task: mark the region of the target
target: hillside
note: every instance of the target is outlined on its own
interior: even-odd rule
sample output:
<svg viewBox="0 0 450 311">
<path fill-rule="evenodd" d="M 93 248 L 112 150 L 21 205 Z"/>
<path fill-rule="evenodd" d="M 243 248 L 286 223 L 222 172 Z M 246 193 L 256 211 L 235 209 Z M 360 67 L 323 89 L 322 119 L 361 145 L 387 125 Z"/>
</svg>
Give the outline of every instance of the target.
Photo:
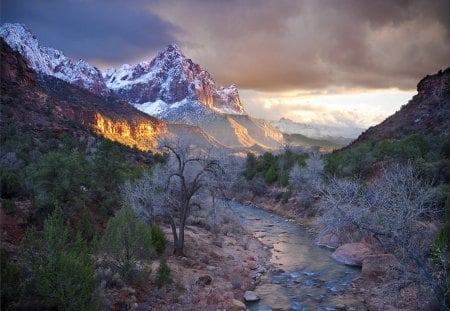
<svg viewBox="0 0 450 311">
<path fill-rule="evenodd" d="M 450 67 L 435 74 L 426 76 L 417 85 L 417 93 L 410 101 L 394 114 L 379 124 L 370 128 L 360 135 L 350 146 L 361 144 L 370 140 L 395 139 L 414 134 L 433 135 L 450 135 Z"/>
</svg>

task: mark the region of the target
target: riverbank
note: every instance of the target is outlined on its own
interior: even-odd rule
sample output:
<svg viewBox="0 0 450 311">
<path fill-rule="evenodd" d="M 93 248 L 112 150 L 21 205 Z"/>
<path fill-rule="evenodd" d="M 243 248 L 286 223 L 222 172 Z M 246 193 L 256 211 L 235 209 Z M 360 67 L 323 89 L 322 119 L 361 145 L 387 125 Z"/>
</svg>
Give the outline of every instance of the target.
<svg viewBox="0 0 450 311">
<path fill-rule="evenodd" d="M 271 254 L 267 247 L 244 230 L 239 224 L 235 223 L 230 231 L 216 235 L 202 227 L 190 225 L 185 228 L 185 257 L 173 256 L 173 241 L 170 227 L 162 227 L 167 239 L 167 243 L 165 256 L 171 271 L 172 284 L 166 287 L 158 288 L 156 280 L 159 261 L 153 262 L 149 278 L 144 282 L 105 293 L 112 311 L 125 306 L 132 310 L 237 310 L 245 310 L 244 297 L 245 291 L 254 289 L 260 281 L 263 274 L 270 270 L 270 260 Z"/>
<path fill-rule="evenodd" d="M 364 239 L 360 241 L 368 244 L 374 249 L 374 255 L 370 256 L 370 260 L 365 261 L 360 275 L 352 280 L 351 284 L 352 288 L 352 293 L 364 306 L 362 310 L 372 310 L 376 311 L 389 310 L 416 310 L 421 306 L 431 310 L 435 307 L 430 297 L 431 293 L 421 293 L 419 288 L 414 284 L 402 278 L 395 271 L 395 267 L 396 261 L 394 256 L 390 254 L 386 254 L 380 246 L 371 243 Z M 319 231 L 318 217 L 316 215 L 318 208 L 319 202 L 315 202 L 315 206 L 310 206 L 309 209 L 302 208 L 295 198 L 291 198 L 286 202 L 282 202 L 267 195 L 263 197 L 255 197 L 243 196 L 239 199 L 245 200 L 245 204 L 252 205 L 275 214 L 286 218 L 298 224 L 305 229 L 313 236 L 317 238 Z M 345 241 L 338 241 L 338 245 L 351 242 L 359 242 L 351 237 L 346 237 Z M 344 308 L 341 310 L 351 310 L 351 308 Z"/>
</svg>

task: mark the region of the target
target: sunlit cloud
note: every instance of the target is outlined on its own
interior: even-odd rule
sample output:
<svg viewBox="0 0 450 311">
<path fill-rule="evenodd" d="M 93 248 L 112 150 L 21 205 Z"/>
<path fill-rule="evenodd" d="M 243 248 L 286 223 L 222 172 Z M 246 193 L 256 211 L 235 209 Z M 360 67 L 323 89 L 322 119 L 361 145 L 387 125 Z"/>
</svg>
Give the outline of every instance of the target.
<svg viewBox="0 0 450 311">
<path fill-rule="evenodd" d="M 338 126 L 366 128 L 382 121 L 387 117 L 399 110 L 402 105 L 407 103 L 416 92 L 414 91 L 404 91 L 392 89 L 387 90 L 363 91 L 348 93 L 324 94 L 315 94 L 310 92 L 284 93 L 269 93 L 254 91 L 242 91 L 241 94 L 246 110 L 254 116 L 271 120 L 276 120 L 283 117 L 299 122 Z"/>
</svg>

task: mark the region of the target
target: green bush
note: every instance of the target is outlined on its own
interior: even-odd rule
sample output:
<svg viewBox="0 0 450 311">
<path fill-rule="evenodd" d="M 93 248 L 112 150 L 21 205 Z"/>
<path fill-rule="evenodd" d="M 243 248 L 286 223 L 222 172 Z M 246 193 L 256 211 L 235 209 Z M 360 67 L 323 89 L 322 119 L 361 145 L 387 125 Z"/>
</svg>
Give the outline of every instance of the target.
<svg viewBox="0 0 450 311">
<path fill-rule="evenodd" d="M 151 227 L 151 231 L 152 243 L 154 246 L 157 253 L 157 254 L 161 255 L 164 253 L 166 246 L 166 241 L 164 233 L 162 229 L 158 225 L 154 225 Z"/>
<path fill-rule="evenodd" d="M 152 236 L 151 227 L 147 226 L 142 220 L 138 218 L 130 207 L 123 207 L 117 214 L 108 221 L 106 229 L 100 243 L 100 248 L 107 254 L 110 259 L 107 264 L 115 271 L 119 273 L 124 280 L 131 280 L 135 278 L 136 264 L 140 259 L 145 262 L 149 262 L 154 253 L 154 247 L 152 244 Z"/>
<path fill-rule="evenodd" d="M 170 268 L 167 263 L 167 260 L 163 257 L 161 259 L 159 267 L 157 271 L 157 275 L 156 282 L 159 288 L 169 285 L 172 283 L 171 272 Z"/>
<path fill-rule="evenodd" d="M 18 265 L 14 262 L 8 261 L 6 253 L 2 250 L 0 257 L 1 263 L 0 267 L 1 269 L 0 279 L 1 289 L 0 293 L 1 297 L 1 310 L 7 310 L 12 303 L 19 300 L 21 291 L 20 284 L 20 269 Z"/>
<path fill-rule="evenodd" d="M 444 224 L 440 229 L 438 232 L 437 236 L 434 243 L 434 248 L 442 250 L 442 249 L 446 249 L 447 252 L 450 252 L 450 196 L 447 196 L 444 207 Z"/>
<path fill-rule="evenodd" d="M 292 186 L 289 186 L 287 191 L 284 192 L 282 196 L 282 203 L 287 203 L 290 198 L 291 198 L 292 194 Z"/>
<path fill-rule="evenodd" d="M 10 199 L 14 197 L 20 193 L 21 187 L 21 183 L 19 177 L 14 170 L 2 167 L 0 171 L 0 193 L 2 198 L 5 198 Z"/>
<path fill-rule="evenodd" d="M 46 309 L 69 310 L 98 310 L 98 301 L 94 293 L 97 286 L 94 276 L 94 264 L 88 253 L 87 248 L 79 242 L 70 240 L 68 228 L 65 224 L 62 210 L 58 206 L 44 224 L 44 231 L 41 235 L 33 229 L 27 231 L 24 241 L 20 260 L 23 273 L 22 281 L 26 290 L 25 295 L 33 297 L 39 301 Z"/>
<path fill-rule="evenodd" d="M 88 178 L 87 172 L 88 164 L 78 153 L 66 154 L 62 152 L 50 152 L 41 158 L 32 168 L 32 175 L 34 195 L 33 199 L 36 207 L 44 212 L 51 211 L 57 202 L 63 206 L 65 214 L 70 216 L 78 209 L 87 198 Z"/>
<path fill-rule="evenodd" d="M 1 201 L 2 207 L 6 214 L 12 215 L 15 214 L 16 208 L 15 202 L 11 200 L 7 199 L 2 199 Z"/>
<path fill-rule="evenodd" d="M 269 184 L 270 184 L 276 181 L 277 179 L 277 175 L 273 166 L 270 166 L 268 170 L 267 171 L 264 176 L 265 176 L 265 182 Z"/>
</svg>

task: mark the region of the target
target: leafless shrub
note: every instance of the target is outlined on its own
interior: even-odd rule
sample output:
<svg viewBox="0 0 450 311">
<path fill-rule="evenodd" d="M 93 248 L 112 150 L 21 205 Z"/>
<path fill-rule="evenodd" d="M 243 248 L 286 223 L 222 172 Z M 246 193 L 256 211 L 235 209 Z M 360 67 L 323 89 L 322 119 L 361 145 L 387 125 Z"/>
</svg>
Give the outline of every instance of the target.
<svg viewBox="0 0 450 311">
<path fill-rule="evenodd" d="M 138 216 L 142 217 L 150 222 L 154 222 L 156 215 L 161 214 L 161 209 L 164 197 L 161 192 L 162 191 L 161 187 L 149 173 L 145 173 L 142 177 L 135 181 L 128 181 L 120 187 L 121 197 L 124 204 L 130 206 Z M 154 175 L 157 175 L 159 168 L 157 168 Z"/>
<path fill-rule="evenodd" d="M 442 310 L 446 309 L 441 285 L 435 277 L 434 267 L 429 258 L 431 242 L 434 233 L 427 224 L 426 220 L 434 217 L 435 209 L 435 201 L 431 185 L 421 179 L 410 165 L 405 166 L 395 165 L 385 170 L 382 176 L 366 186 L 354 180 L 332 178 L 322 193 L 325 203 L 325 208 L 321 219 L 322 231 L 338 233 L 343 232 L 362 231 L 374 237 L 386 251 L 395 255 L 403 265 L 403 277 L 425 288 L 432 288 L 440 304 Z"/>
</svg>

